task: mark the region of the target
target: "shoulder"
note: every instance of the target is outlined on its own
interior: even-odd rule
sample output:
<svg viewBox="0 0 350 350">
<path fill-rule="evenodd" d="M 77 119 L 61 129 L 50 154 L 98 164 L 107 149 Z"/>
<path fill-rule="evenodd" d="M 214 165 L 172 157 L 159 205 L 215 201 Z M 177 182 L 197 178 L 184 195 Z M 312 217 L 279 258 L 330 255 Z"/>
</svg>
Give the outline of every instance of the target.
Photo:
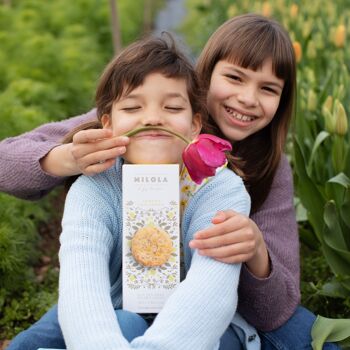
<svg viewBox="0 0 350 350">
<path fill-rule="evenodd" d="M 293 176 L 291 167 L 288 159 L 286 155 L 282 155 L 281 159 L 272 182 L 270 190 L 266 199 L 262 205 L 257 212 L 255 212 L 252 218 L 256 219 L 261 213 L 266 211 L 270 212 L 273 210 L 280 210 L 283 208 L 287 208 L 290 215 L 294 216 L 294 205 L 293 203 L 294 195 Z"/>
<path fill-rule="evenodd" d="M 250 197 L 241 178 L 232 171 L 226 168 L 224 168 L 213 177 L 195 193 L 188 205 L 188 212 L 200 207 L 201 209 L 209 212 L 212 211 L 231 209 L 241 212 L 247 215 L 249 214 L 250 204 Z"/>
<path fill-rule="evenodd" d="M 287 155 L 283 154 L 282 155 L 280 161 L 273 179 L 272 186 L 272 187 L 277 186 L 285 185 L 293 182 L 292 171 Z"/>
<path fill-rule="evenodd" d="M 223 168 L 221 171 L 217 172 L 217 174 L 210 179 L 200 190 L 204 192 L 212 192 L 215 190 L 220 190 L 224 191 L 227 195 L 230 194 L 234 194 L 240 192 L 248 194 L 244 185 L 242 178 L 240 177 L 231 170 L 227 168 Z"/>
<path fill-rule="evenodd" d="M 121 171 L 119 162 L 117 161 L 115 166 L 101 173 L 91 176 L 82 175 L 74 182 L 69 191 L 67 196 L 67 200 L 71 199 L 72 196 L 75 199 L 87 200 L 92 203 L 103 201 L 112 207 L 115 198 L 116 202 L 121 196 Z"/>
</svg>

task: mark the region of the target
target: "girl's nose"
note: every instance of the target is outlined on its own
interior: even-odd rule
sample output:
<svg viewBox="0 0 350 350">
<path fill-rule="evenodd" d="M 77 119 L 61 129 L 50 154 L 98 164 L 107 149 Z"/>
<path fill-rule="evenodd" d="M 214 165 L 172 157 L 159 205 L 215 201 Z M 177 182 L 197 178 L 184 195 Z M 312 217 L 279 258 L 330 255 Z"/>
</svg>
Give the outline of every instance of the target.
<svg viewBox="0 0 350 350">
<path fill-rule="evenodd" d="M 146 126 L 149 125 L 153 125 L 151 126 L 158 125 L 162 125 L 163 123 L 163 119 L 160 114 L 159 112 L 150 112 L 148 113 L 146 112 L 143 117 L 142 123 Z"/>
<path fill-rule="evenodd" d="M 242 90 L 237 96 L 238 101 L 248 107 L 256 107 L 258 104 L 258 100 L 257 93 L 255 87 L 245 87 L 247 88 L 243 88 Z"/>
</svg>

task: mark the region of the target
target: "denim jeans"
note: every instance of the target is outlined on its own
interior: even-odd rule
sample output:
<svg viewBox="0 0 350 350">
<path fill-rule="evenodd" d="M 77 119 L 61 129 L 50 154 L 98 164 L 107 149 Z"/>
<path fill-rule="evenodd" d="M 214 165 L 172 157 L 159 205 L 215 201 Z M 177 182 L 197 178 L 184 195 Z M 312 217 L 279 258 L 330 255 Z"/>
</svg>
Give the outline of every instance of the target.
<svg viewBox="0 0 350 350">
<path fill-rule="evenodd" d="M 273 331 L 267 332 L 259 332 L 262 346 L 262 350 L 311 350 L 311 328 L 316 316 L 303 307 L 299 306 L 294 314 L 284 325 Z M 60 329 L 57 317 L 57 306 L 54 306 L 38 321 L 26 330 L 17 335 L 10 344 L 7 350 L 36 350 L 39 348 L 49 348 L 64 349 L 66 348 L 61 330 Z M 125 338 L 130 341 L 136 337 L 142 335 L 146 330 L 148 326 L 142 317 L 136 314 L 122 310 L 117 310 L 116 313 L 120 327 Z M 244 346 L 232 327 L 229 327 L 220 340 L 220 350 L 243 350 Z M 335 350 L 340 348 L 334 344 L 326 343 L 323 348 L 325 350 Z"/>
</svg>

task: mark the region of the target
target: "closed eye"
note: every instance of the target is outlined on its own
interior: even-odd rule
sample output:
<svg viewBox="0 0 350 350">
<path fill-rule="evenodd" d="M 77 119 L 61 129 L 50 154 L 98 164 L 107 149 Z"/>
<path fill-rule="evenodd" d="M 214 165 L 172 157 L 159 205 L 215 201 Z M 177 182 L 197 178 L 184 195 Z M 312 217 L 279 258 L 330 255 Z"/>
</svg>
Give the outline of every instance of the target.
<svg viewBox="0 0 350 350">
<path fill-rule="evenodd" d="M 136 111 L 137 110 L 141 108 L 140 106 L 132 106 L 130 107 L 125 107 L 120 110 L 122 110 L 128 112 Z"/>
<path fill-rule="evenodd" d="M 172 106 L 166 106 L 165 109 L 171 111 L 175 112 L 180 111 L 181 111 L 185 108 L 182 107 Z"/>
</svg>

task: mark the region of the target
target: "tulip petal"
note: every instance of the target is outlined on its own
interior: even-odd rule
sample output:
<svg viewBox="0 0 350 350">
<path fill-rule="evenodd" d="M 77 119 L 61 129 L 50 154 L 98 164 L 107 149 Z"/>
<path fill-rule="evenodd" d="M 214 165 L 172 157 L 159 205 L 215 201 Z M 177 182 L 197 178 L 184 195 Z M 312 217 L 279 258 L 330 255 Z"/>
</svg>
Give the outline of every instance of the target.
<svg viewBox="0 0 350 350">
<path fill-rule="evenodd" d="M 187 147 L 183 153 L 183 160 L 186 167 L 191 178 L 195 183 L 199 184 L 206 178 L 215 174 L 215 168 L 211 168 L 206 165 L 202 160 L 196 148 L 194 142 Z"/>
<path fill-rule="evenodd" d="M 217 146 L 219 150 L 224 151 L 230 151 L 232 150 L 232 146 L 230 142 L 214 135 L 208 134 L 200 134 L 196 141 L 198 142 L 199 140 L 203 139 L 207 139 L 213 141 Z"/>
<path fill-rule="evenodd" d="M 187 146 L 183 153 L 183 160 L 186 167 L 191 178 L 195 183 L 199 184 L 206 178 L 215 175 L 217 168 L 225 164 L 226 158 L 224 151 L 232 149 L 231 143 L 213 135 L 207 134 L 201 134 L 199 137 Z"/>
<path fill-rule="evenodd" d="M 226 161 L 226 157 L 224 153 L 220 150 L 218 150 L 217 145 L 218 144 L 213 144 L 210 140 L 202 139 L 197 144 L 197 150 L 199 154 L 200 157 L 205 164 L 211 167 L 215 167 L 216 168 L 223 165 Z"/>
</svg>

